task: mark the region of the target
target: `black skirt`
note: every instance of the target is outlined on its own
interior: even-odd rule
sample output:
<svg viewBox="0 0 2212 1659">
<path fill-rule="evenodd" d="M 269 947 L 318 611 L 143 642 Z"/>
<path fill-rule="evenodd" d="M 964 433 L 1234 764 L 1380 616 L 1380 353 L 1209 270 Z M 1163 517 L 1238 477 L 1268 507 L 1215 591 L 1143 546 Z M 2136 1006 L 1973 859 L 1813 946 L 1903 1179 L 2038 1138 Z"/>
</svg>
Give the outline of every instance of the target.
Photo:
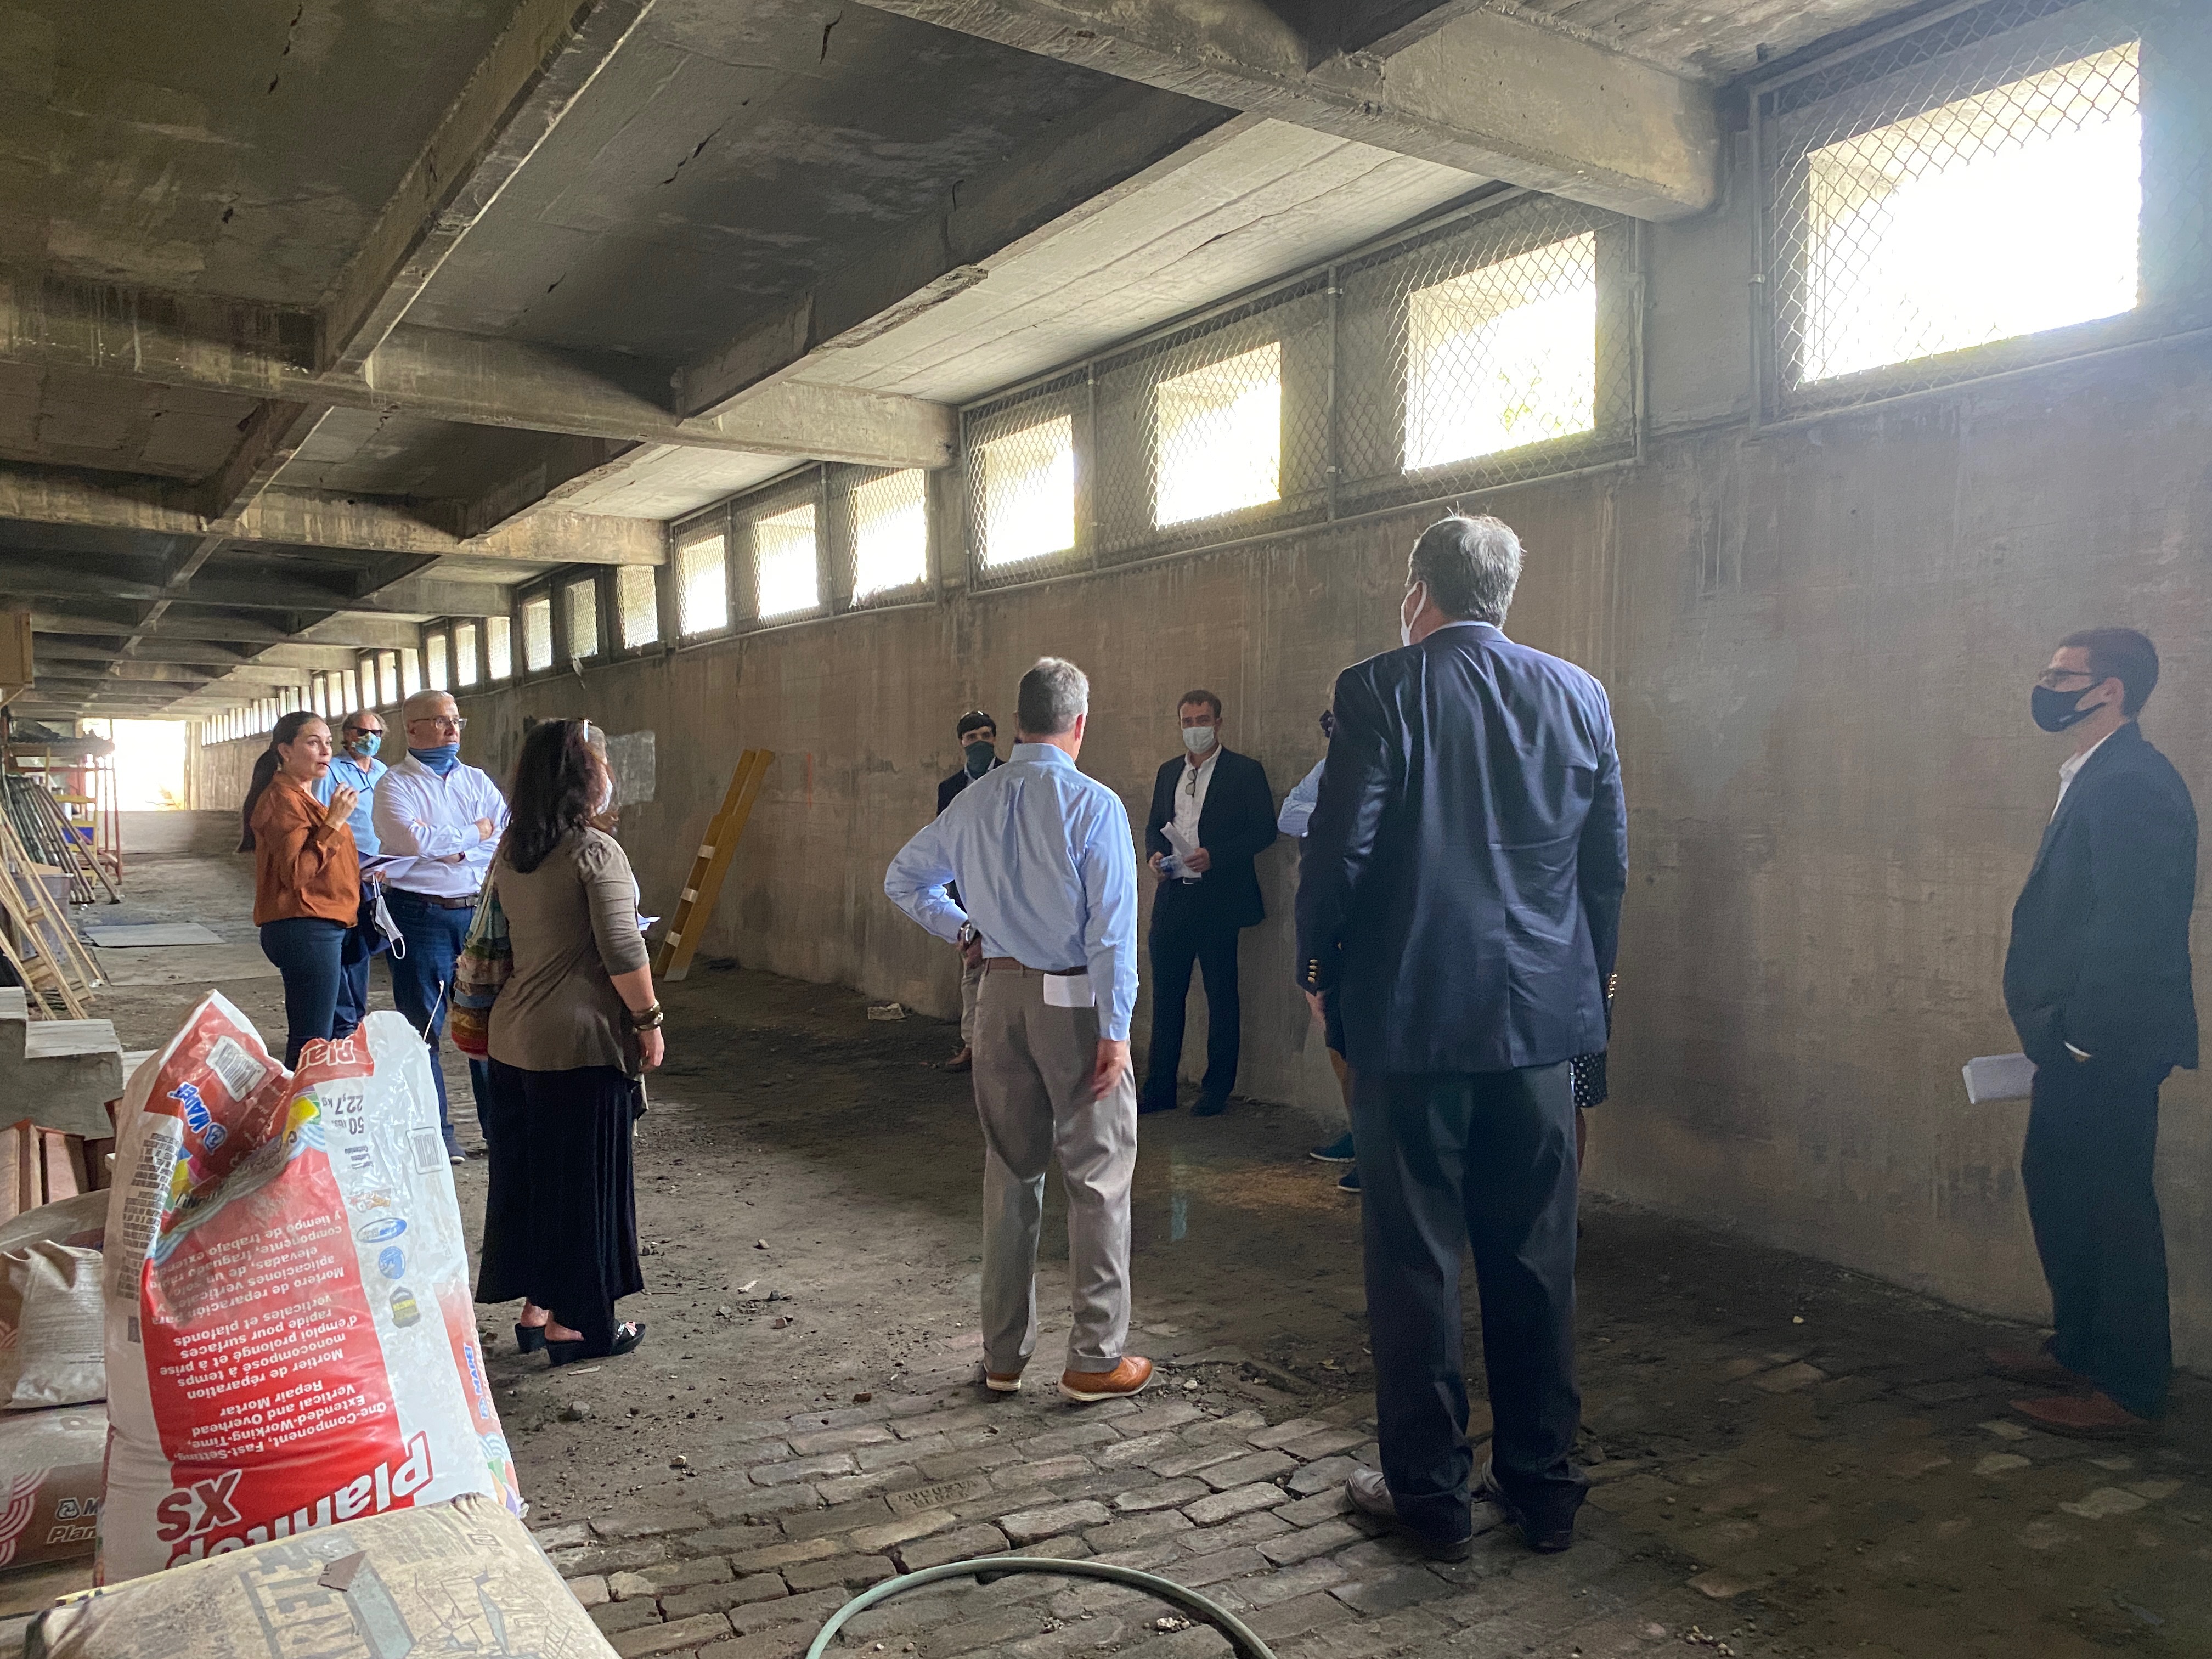
<svg viewBox="0 0 2212 1659">
<path fill-rule="evenodd" d="M 549 1072 L 529 1072 L 491 1060 L 486 1137 L 489 1180 L 477 1301 L 486 1304 L 526 1299 L 550 1310 L 556 1321 L 582 1334 L 593 1353 L 606 1351 L 613 1340 L 615 1301 L 644 1288 L 637 1253 L 632 1140 L 640 1085 L 618 1069 L 599 1066 Z"/>
</svg>

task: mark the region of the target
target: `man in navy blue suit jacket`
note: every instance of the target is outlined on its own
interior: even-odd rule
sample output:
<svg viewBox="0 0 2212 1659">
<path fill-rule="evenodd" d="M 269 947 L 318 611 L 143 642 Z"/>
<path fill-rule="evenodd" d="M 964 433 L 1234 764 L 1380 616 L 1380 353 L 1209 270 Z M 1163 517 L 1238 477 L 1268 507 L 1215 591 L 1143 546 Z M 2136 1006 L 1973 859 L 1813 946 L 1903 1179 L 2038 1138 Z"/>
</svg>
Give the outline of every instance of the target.
<svg viewBox="0 0 2212 1659">
<path fill-rule="evenodd" d="M 1357 1507 L 1394 1520 L 1432 1556 L 1460 1560 L 1470 1552 L 1473 1492 L 1499 1505 L 1539 1551 L 1567 1548 L 1586 1484 L 1569 1460 L 1580 1413 L 1572 1360 L 1577 1168 L 1571 1059 L 1607 1046 L 1603 984 L 1612 973 L 1626 867 L 1626 820 L 1609 707 L 1601 686 L 1580 668 L 1509 640 L 1501 629 L 1522 567 L 1518 538 L 1497 519 L 1449 518 L 1429 527 L 1414 545 L 1400 621 L 1406 645 L 1346 670 L 1335 683 L 1334 734 L 1302 866 L 1297 907 L 1301 987 L 1313 1000 L 1336 987 L 1354 1085 L 1352 1114 L 1364 1201 L 1366 1287 L 1376 1382 L 1382 1470 L 1356 1469 L 1348 1485 Z M 1475 1480 L 1468 1438 L 1459 1279 L 1462 1239 L 1471 1244 L 1482 1303 L 1485 1358 L 1494 1425 L 1490 1465 Z"/>
<path fill-rule="evenodd" d="M 2196 883 L 2197 824 L 2189 790 L 2172 764 L 2142 736 L 2135 719 L 2158 680 L 2158 658 L 2150 640 L 2130 629 L 2097 629 L 2063 640 L 2031 693 L 2031 714 L 2044 730 L 2071 734 L 2075 750 L 2060 769 L 2060 794 L 2015 908 L 2003 978 L 2006 1003 L 2035 1074 L 2021 1171 L 2033 1229 L 2052 1300 L 2055 1334 L 2042 1350 L 1990 1352 L 2000 1372 L 2082 1391 L 2013 1403 L 2043 1427 L 2086 1436 L 2145 1435 L 2165 1408 L 2171 1364 L 2167 1277 L 2161 1221 L 2154 1184 L 2160 1085 L 2173 1066 L 2196 1067 L 2199 1044 L 2188 940 Z"/>
</svg>

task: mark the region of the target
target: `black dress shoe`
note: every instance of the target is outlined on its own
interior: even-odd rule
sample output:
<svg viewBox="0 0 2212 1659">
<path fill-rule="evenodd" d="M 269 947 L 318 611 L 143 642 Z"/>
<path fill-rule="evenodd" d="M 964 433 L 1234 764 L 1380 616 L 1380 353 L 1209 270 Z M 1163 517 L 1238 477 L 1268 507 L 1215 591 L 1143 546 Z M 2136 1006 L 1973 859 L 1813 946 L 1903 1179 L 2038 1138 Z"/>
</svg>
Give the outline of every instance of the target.
<svg viewBox="0 0 2212 1659">
<path fill-rule="evenodd" d="M 1226 1096 L 1202 1095 L 1194 1107 L 1193 1115 L 1196 1117 L 1210 1117 L 1223 1115 L 1226 1110 L 1229 1103 Z"/>
<path fill-rule="evenodd" d="M 1510 1498 L 1497 1482 L 1492 1464 L 1486 1460 L 1474 1494 L 1477 1498 L 1492 1503 L 1521 1531 L 1530 1549 L 1538 1553 L 1557 1553 L 1570 1549 L 1574 1540 L 1573 1520 L 1571 1515 L 1564 1523 L 1538 1522 Z"/>
<path fill-rule="evenodd" d="M 1354 1509 L 1393 1524 L 1427 1559 L 1449 1563 L 1464 1562 L 1472 1557 L 1473 1533 L 1455 1540 L 1437 1538 L 1412 1528 L 1399 1518 L 1384 1477 L 1379 1470 L 1362 1466 L 1355 1468 L 1346 1480 L 1346 1492 Z"/>
<path fill-rule="evenodd" d="M 556 1367 L 590 1358 L 600 1358 L 626 1354 L 635 1349 L 642 1341 L 645 1332 L 643 1322 L 626 1322 L 617 1326 L 610 1346 L 592 1352 L 586 1340 L 580 1338 L 565 1341 L 547 1339 L 545 1345 L 550 1364 Z"/>
<path fill-rule="evenodd" d="M 1137 1109 L 1139 1115 L 1176 1110 L 1178 1103 L 1175 1097 L 1141 1099 Z"/>
</svg>

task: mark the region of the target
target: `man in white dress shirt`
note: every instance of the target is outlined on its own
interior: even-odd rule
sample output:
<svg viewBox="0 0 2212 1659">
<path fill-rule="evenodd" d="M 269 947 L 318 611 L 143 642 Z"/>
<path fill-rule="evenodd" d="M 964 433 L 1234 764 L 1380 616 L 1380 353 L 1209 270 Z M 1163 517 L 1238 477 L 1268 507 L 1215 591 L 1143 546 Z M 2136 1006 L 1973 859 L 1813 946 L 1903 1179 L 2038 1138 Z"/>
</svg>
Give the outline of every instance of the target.
<svg viewBox="0 0 2212 1659">
<path fill-rule="evenodd" d="M 458 1163 L 465 1158 L 453 1130 L 438 1055 L 454 971 L 496 844 L 509 819 L 506 799 L 485 772 L 459 762 L 459 741 L 465 722 L 453 697 L 442 691 L 422 691 L 407 699 L 403 709 L 408 755 L 386 770 L 376 787 L 372 820 L 382 854 L 403 860 L 387 867 L 386 903 L 406 946 L 390 956 L 395 1006 L 428 1042 L 439 1094 L 441 1125 L 449 1157 Z M 488 1081 L 485 1062 L 470 1061 L 481 1124 Z"/>
</svg>

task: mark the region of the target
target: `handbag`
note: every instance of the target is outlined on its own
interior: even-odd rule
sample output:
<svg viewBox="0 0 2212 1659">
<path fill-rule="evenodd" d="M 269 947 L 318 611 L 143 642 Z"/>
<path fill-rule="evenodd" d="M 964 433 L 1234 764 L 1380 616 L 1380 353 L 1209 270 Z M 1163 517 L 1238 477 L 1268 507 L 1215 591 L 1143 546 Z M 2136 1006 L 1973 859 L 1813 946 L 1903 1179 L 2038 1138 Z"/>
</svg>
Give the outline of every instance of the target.
<svg viewBox="0 0 2212 1659">
<path fill-rule="evenodd" d="M 489 1013 L 513 970 L 513 954 L 506 921 L 495 884 L 488 878 L 456 963 L 449 1006 L 447 1030 L 456 1048 L 472 1059 L 488 1059 Z"/>
</svg>

